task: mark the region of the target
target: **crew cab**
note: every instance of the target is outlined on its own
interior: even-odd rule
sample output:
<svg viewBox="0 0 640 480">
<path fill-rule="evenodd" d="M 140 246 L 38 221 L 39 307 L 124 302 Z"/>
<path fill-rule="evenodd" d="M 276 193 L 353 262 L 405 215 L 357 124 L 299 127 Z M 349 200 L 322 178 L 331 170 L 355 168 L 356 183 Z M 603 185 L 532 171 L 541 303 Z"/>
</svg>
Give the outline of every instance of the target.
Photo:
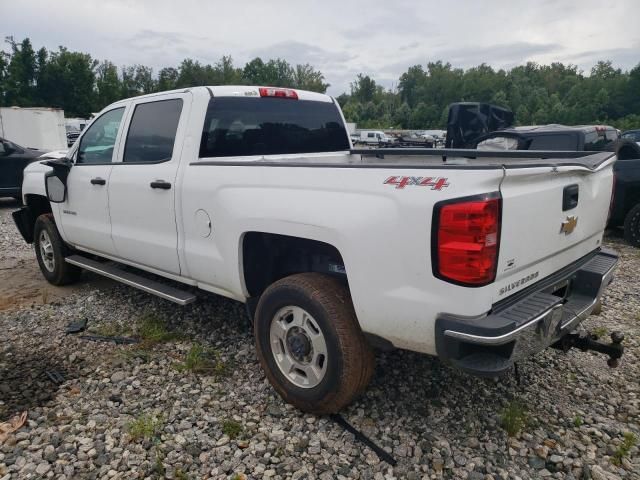
<svg viewBox="0 0 640 480">
<path fill-rule="evenodd" d="M 475 375 L 495 376 L 509 370 L 516 362 L 562 340 L 590 314 L 612 278 L 618 256 L 601 245 L 612 193 L 615 153 L 477 151 L 448 149 L 353 149 L 338 102 L 327 95 L 291 89 L 244 86 L 213 86 L 164 92 L 118 101 L 102 110 L 63 159 L 31 164 L 25 171 L 22 191 L 26 207 L 14 213 L 15 223 L 27 242 L 33 243 L 40 268 L 46 280 L 57 285 L 76 281 L 84 268 L 184 305 L 197 299 L 190 286 L 246 303 L 252 320 L 258 358 L 270 382 L 283 398 L 306 412 L 337 412 L 366 388 L 374 369 L 373 347 L 407 349 L 439 357 L 446 363 Z"/>
</svg>

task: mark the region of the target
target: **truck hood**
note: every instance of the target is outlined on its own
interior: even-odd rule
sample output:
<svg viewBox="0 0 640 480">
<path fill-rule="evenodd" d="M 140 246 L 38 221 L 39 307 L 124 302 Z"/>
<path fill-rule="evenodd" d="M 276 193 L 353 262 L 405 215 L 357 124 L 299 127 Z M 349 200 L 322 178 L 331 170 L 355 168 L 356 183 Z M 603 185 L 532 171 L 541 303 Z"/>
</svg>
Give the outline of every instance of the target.
<svg viewBox="0 0 640 480">
<path fill-rule="evenodd" d="M 68 150 L 54 150 L 56 151 L 43 152 L 39 157 L 39 158 L 46 159 L 56 159 L 65 158 L 66 154 L 67 154 Z"/>
</svg>

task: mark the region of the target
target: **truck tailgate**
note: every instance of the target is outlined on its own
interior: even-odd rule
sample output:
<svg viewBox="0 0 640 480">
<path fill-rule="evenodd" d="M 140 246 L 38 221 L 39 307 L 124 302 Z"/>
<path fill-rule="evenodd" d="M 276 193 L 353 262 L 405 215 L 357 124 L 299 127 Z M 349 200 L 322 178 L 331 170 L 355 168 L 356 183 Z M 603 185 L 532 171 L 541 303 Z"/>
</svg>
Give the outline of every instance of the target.
<svg viewBox="0 0 640 480">
<path fill-rule="evenodd" d="M 507 168 L 500 189 L 503 201 L 502 212 L 501 241 L 493 302 L 501 300 L 581 258 L 600 247 L 610 206 L 613 184 L 613 165 L 615 156 L 592 168 L 582 165 L 570 164 L 529 168 Z"/>
</svg>

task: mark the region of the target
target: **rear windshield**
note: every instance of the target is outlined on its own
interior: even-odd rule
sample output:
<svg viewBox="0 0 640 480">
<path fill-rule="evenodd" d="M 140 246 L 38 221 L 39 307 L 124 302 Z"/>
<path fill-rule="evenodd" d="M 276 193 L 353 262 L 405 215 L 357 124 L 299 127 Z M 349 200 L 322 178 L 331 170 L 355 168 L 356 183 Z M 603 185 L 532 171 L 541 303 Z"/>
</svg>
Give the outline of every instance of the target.
<svg viewBox="0 0 640 480">
<path fill-rule="evenodd" d="M 285 154 L 342 151 L 349 149 L 348 135 L 335 103 L 274 98 L 217 97 L 210 100 L 205 120 L 200 147 L 200 157 L 220 157 Z"/>
<path fill-rule="evenodd" d="M 585 134 L 585 140 L 584 151 L 602 151 L 608 148 L 611 143 L 617 139 L 617 132 L 614 130 L 600 131 L 590 132 Z"/>
<path fill-rule="evenodd" d="M 566 134 L 559 134 L 539 135 L 531 136 L 531 142 L 528 148 L 530 150 L 549 150 L 572 151 L 578 150 L 577 139 L 577 135 L 568 133 Z"/>
</svg>

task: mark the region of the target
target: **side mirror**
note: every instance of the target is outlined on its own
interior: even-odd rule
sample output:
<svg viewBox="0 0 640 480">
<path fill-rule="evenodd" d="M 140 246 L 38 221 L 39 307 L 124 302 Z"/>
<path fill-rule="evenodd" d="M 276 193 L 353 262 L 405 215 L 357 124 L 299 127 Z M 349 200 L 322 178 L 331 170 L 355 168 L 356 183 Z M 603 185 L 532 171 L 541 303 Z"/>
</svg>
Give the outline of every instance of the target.
<svg viewBox="0 0 640 480">
<path fill-rule="evenodd" d="M 55 172 L 50 172 L 45 175 L 45 181 L 46 193 L 49 200 L 54 203 L 63 203 L 66 199 L 66 187 L 65 183 L 59 177 L 55 175 Z"/>
<path fill-rule="evenodd" d="M 46 193 L 49 200 L 54 203 L 63 203 L 66 199 L 66 183 L 69 171 L 73 163 L 70 159 L 66 158 L 43 161 L 44 165 L 50 166 L 54 169 L 45 175 L 45 183 Z"/>
</svg>

